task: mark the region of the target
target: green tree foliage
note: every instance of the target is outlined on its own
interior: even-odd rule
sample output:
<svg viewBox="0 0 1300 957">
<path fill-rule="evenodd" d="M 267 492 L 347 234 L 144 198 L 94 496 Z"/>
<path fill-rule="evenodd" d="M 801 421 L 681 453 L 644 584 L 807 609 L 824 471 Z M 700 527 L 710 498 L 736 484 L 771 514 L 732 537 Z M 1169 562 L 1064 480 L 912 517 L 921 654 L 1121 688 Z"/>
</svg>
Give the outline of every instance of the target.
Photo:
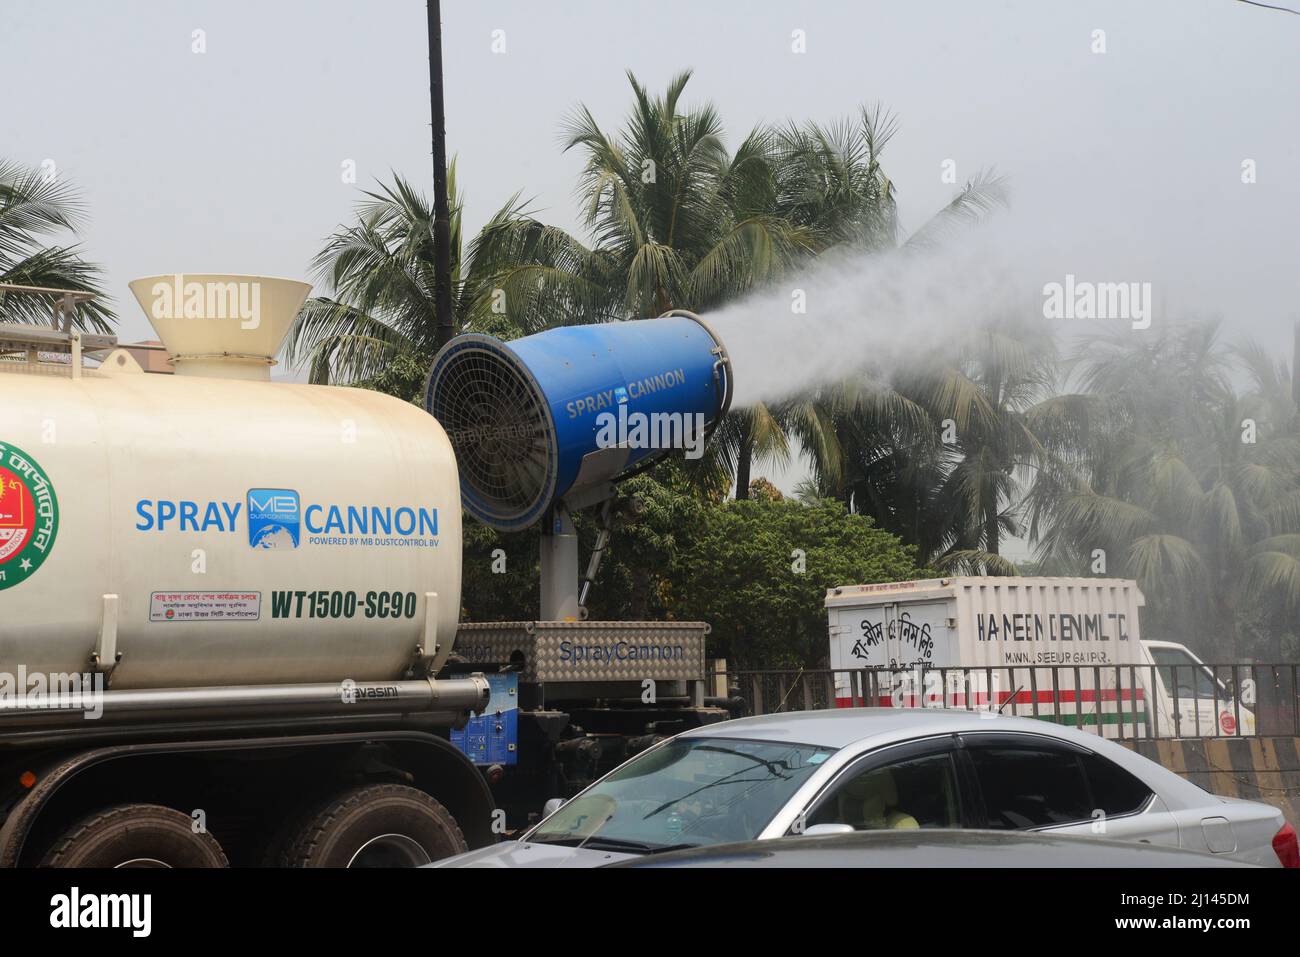
<svg viewBox="0 0 1300 957">
<path fill-rule="evenodd" d="M 862 372 L 776 404 L 737 409 L 720 424 L 703 461 L 664 464 L 621 485 L 615 535 L 589 599 L 592 617 L 617 619 L 703 618 L 714 625 L 713 651 L 753 667 L 814 664 L 825 652 L 824 588 L 828 585 L 910 578 L 936 568 L 948 573 L 1016 574 L 1002 547 L 1009 535 L 1037 544 L 1036 561 L 1021 572 L 1135 577 L 1148 597 L 1145 634 L 1187 641 L 1217 660 L 1248 654 L 1277 660 L 1300 653 L 1300 416 L 1290 390 L 1293 372 L 1257 347 L 1225 348 L 1211 323 L 1168 323 L 1137 336 L 1128 330 L 1089 339 L 1069 364 L 1035 309 L 1030 317 L 1002 317 L 936 345 L 927 363 Z M 515 196 L 465 247 L 453 169 L 452 252 L 457 325 L 509 339 L 559 325 L 654 317 L 670 307 L 707 311 L 780 280 L 822 255 L 908 255 L 1006 203 L 1003 180 L 981 172 L 929 221 L 904 238 L 882 155 L 898 124 L 878 106 L 842 122 L 757 128 L 729 152 L 719 112 L 709 104 L 684 106 L 685 72 L 654 97 L 631 76 L 632 110 L 621 129 L 607 132 L 583 106 L 568 117 L 563 143 L 584 161 L 578 187 L 586 235 L 582 239 L 535 219 Z M 353 224 L 339 228 L 316 261 L 334 296 L 310 301 L 293 329 L 290 354 L 310 358 L 314 380 L 356 382 L 415 401 L 422 389 L 436 330 L 430 205 L 398 176 L 366 197 Z M 507 536 L 466 521 L 464 606 L 470 620 L 526 619 L 537 615 L 537 530 Z M 792 501 L 749 475 L 752 461 L 787 461 L 799 449 L 813 472 Z M 576 517 L 584 558 L 596 539 L 594 515 Z M 805 551 L 805 572 L 792 572 L 795 548 Z M 0 257 L 11 249 L 0 215 Z M 40 223 L 39 203 L 18 221 Z M 723 502 L 733 483 L 741 503 Z"/>
<path fill-rule="evenodd" d="M 1076 436 L 1075 462 L 1040 487 L 1028 502 L 1041 531 L 1039 557 L 1085 574 L 1098 572 L 1097 559 L 1104 558 L 1106 575 L 1136 578 L 1149 600 L 1143 626 L 1145 636 L 1190 642 L 1211 660 L 1226 661 L 1251 653 L 1275 660 L 1295 649 L 1296 623 L 1300 618 L 1300 432 L 1286 368 L 1254 345 L 1232 350 L 1220 343 L 1217 322 L 1168 323 L 1139 338 L 1127 332 L 1091 337 L 1080 350 L 1077 363 L 1086 393 L 1059 397 L 1050 413 L 1056 423 L 1053 431 Z M 1245 373 L 1245 389 L 1234 388 L 1233 373 Z"/>
<path fill-rule="evenodd" d="M 580 105 L 564 123 L 564 149 L 578 151 L 585 162 L 577 190 L 590 243 L 526 217 L 514 218 L 494 234 L 491 255 L 512 319 L 527 333 L 557 325 L 654 317 L 671 308 L 709 309 L 782 274 L 810 244 L 808 233 L 775 210 L 770 134 L 756 129 L 731 154 L 723 147 L 721 114 L 708 102 L 685 111 L 680 102 L 691 72 L 674 76 L 663 95 L 655 98 L 629 73 L 634 105 L 625 127 L 616 133 L 605 132 L 587 108 Z"/>
<path fill-rule="evenodd" d="M 92 293 L 102 298 L 101 268 L 82 259 L 78 244 L 57 240 L 64 235 L 74 235 L 82 224 L 83 206 L 76 191 L 63 178 L 47 176 L 43 169 L 26 168 L 12 162 L 0 161 L 0 282 Z M 55 295 L 0 292 L 0 315 L 4 320 L 49 326 L 59 297 Z M 115 316 L 102 300 L 75 304 L 72 319 L 75 329 L 109 334 Z"/>
<path fill-rule="evenodd" d="M 674 584 L 680 571 L 677 564 L 701 525 L 705 511 L 721 503 L 721 495 L 702 493 L 686 477 L 680 461 L 668 461 L 621 484 L 613 506 L 614 534 L 588 598 L 591 618 L 603 620 L 653 620 L 677 617 Z M 527 620 L 537 616 L 540 594 L 538 559 L 539 533 L 536 528 L 517 533 L 501 534 L 466 517 L 463 604 L 468 620 Z M 598 523 L 595 515 L 585 511 L 574 516 L 583 563 L 596 542 Z"/>
<path fill-rule="evenodd" d="M 538 616 L 540 600 L 538 557 L 540 533 L 537 527 L 515 533 L 505 534 L 480 523 L 463 512 L 462 584 L 461 588 L 462 620 L 475 622 L 535 620 Z"/>
<path fill-rule="evenodd" d="M 369 379 L 351 383 L 356 386 L 368 388 L 394 396 L 423 407 L 424 395 L 432 358 L 431 353 L 422 350 L 398 349 L 393 352 L 379 371 Z"/>
<path fill-rule="evenodd" d="M 435 301 L 433 210 L 427 198 L 396 173 L 392 183 L 364 193 L 353 224 L 339 226 L 312 263 L 316 274 L 333 295 L 309 298 L 298 315 L 286 339 L 288 363 L 308 362 L 311 382 L 351 384 L 375 388 L 411 401 L 417 397 L 433 357 L 438 319 Z M 525 213 L 517 196 L 505 203 L 466 249 L 462 233 L 463 200 L 457 189 L 454 161 L 448 174 L 453 307 L 458 327 L 511 338 L 516 332 L 493 302 L 492 256 L 481 253 L 509 222 Z"/>
<path fill-rule="evenodd" d="M 827 657 L 827 618 L 822 604 L 827 589 L 839 585 L 904 580 L 930 574 L 915 566 L 915 549 L 876 527 L 869 517 L 848 514 L 842 504 L 830 501 L 812 505 L 757 496 L 747 501 L 730 501 L 706 512 L 699 533 L 679 562 L 680 617 L 697 617 L 713 623 L 712 653 L 740 667 L 789 668 L 818 665 Z"/>
<path fill-rule="evenodd" d="M 1047 411 L 1054 403 L 1058 361 L 1055 344 L 1040 322 L 1004 319 L 975 328 L 936 346 L 926 361 L 882 372 L 878 381 L 844 388 L 829 397 L 840 451 L 838 469 L 816 468 L 819 493 L 839 498 L 920 549 L 921 558 L 946 571 L 970 574 L 1016 574 L 1015 566 L 1000 555 L 1003 538 L 1024 531 L 1020 513 L 1025 496 L 1045 470 L 1057 465 Z"/>
<path fill-rule="evenodd" d="M 703 620 L 714 626 L 709 653 L 752 667 L 813 666 L 827 656 L 826 619 L 822 604 L 826 589 L 835 585 L 901 580 L 930 574 L 916 567 L 913 550 L 863 516 L 849 515 L 838 501 L 810 505 L 780 497 L 774 488 L 757 485 L 752 500 L 736 502 L 701 496 L 674 461 L 624 483 L 615 510 L 620 514 L 609 552 L 590 594 L 591 617 L 614 620 Z M 539 599 L 536 530 L 505 536 L 475 523 L 467 523 L 463 600 L 468 620 L 513 620 L 535 618 Z M 580 515 L 577 522 L 584 556 L 594 541 L 596 526 L 589 515 Z M 505 572 L 492 571 L 494 549 L 504 550 Z"/>
</svg>

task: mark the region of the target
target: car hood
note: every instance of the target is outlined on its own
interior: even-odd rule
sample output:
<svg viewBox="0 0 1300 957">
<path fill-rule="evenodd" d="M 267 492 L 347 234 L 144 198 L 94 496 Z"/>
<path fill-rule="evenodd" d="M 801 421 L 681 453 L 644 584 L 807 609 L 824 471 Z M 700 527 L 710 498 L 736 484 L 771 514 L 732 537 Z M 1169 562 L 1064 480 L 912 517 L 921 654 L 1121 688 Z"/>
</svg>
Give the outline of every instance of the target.
<svg viewBox="0 0 1300 957">
<path fill-rule="evenodd" d="M 521 841 L 507 841 L 434 862 L 426 867 L 567 868 L 594 868 L 637 857 L 637 854 Z"/>
</svg>

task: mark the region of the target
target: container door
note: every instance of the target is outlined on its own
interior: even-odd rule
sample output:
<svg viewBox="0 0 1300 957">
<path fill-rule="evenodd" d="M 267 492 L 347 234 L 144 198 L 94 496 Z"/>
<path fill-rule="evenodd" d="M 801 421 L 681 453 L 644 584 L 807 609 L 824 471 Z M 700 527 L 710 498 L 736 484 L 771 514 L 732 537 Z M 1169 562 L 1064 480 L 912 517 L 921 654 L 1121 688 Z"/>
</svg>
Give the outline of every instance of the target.
<svg viewBox="0 0 1300 957">
<path fill-rule="evenodd" d="M 830 612 L 831 667 L 836 670 L 836 696 L 838 706 L 922 706 L 926 687 L 940 687 L 938 697 L 927 703 L 933 707 L 942 707 L 942 688 L 929 679 L 924 685 L 915 678 L 917 668 L 934 669 L 954 666 L 953 629 L 947 625 L 953 613 L 950 600 L 939 600 L 838 607 Z"/>
<path fill-rule="evenodd" d="M 949 600 L 901 603 L 885 606 L 888 617 L 883 621 L 891 668 L 910 669 L 918 666 L 938 668 L 954 666 L 951 631 L 947 623 L 952 614 Z"/>
<path fill-rule="evenodd" d="M 948 695 L 944 685 L 945 674 L 940 670 L 953 665 L 952 631 L 947 623 L 953 612 L 949 600 L 902 602 L 885 606 L 884 615 L 879 624 L 883 631 L 888 655 L 890 702 L 893 706 L 943 708 Z"/>
<path fill-rule="evenodd" d="M 888 704 L 888 679 L 882 673 L 889 665 L 885 625 L 890 616 L 888 609 L 891 605 L 833 607 L 829 614 L 831 651 L 830 664 L 835 673 L 836 703 L 838 707 L 875 706 L 881 704 L 881 693 L 876 686 L 877 669 L 884 678 L 883 693 Z"/>
</svg>

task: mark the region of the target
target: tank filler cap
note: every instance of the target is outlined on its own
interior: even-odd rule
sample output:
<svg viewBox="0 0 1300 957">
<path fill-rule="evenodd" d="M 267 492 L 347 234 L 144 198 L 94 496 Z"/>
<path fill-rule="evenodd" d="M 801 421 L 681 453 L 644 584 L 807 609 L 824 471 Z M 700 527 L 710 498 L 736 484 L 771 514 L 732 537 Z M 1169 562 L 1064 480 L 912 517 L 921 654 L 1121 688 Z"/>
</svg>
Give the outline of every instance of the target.
<svg viewBox="0 0 1300 957">
<path fill-rule="evenodd" d="M 193 273 L 177 273 L 136 279 L 128 285 L 162 341 L 176 374 L 267 381 L 282 342 L 312 287 L 297 280 L 248 275 Z"/>
</svg>

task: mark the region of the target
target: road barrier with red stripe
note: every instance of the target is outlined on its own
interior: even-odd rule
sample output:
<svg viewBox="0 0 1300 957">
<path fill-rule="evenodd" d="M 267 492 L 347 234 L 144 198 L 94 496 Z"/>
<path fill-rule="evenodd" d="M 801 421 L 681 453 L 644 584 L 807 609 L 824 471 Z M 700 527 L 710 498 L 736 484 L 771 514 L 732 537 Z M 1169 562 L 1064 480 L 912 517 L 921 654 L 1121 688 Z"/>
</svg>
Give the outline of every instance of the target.
<svg viewBox="0 0 1300 957">
<path fill-rule="evenodd" d="M 1147 721 L 1144 689 L 1103 689 L 1078 690 L 998 692 L 991 695 L 985 692 L 945 694 L 942 704 L 938 698 L 912 694 L 879 696 L 873 699 L 836 697 L 834 706 L 842 708 L 867 706 L 886 707 L 943 707 L 964 710 L 994 710 L 1004 713 L 1020 714 L 1027 710 L 1036 710 L 1032 717 L 1072 726 L 1119 725 L 1141 726 Z M 1094 707 L 1099 702 L 1103 704 L 1119 702 L 1121 706 L 1115 710 L 1098 710 Z M 1085 705 L 1074 711 L 1068 710 L 1071 705 Z"/>
<path fill-rule="evenodd" d="M 1227 737 L 1248 738 L 1260 735 L 1300 735 L 1300 701 L 1297 697 L 1297 665 L 1207 665 L 1203 676 L 1189 676 L 1153 665 L 1063 666 L 885 669 L 736 670 L 712 673 L 711 684 L 716 694 L 738 698 L 740 710 L 746 715 L 851 706 L 954 708 L 964 710 L 990 710 L 1074 726 L 1119 739 Z M 1199 695 L 1192 677 L 1204 678 Z"/>
</svg>

